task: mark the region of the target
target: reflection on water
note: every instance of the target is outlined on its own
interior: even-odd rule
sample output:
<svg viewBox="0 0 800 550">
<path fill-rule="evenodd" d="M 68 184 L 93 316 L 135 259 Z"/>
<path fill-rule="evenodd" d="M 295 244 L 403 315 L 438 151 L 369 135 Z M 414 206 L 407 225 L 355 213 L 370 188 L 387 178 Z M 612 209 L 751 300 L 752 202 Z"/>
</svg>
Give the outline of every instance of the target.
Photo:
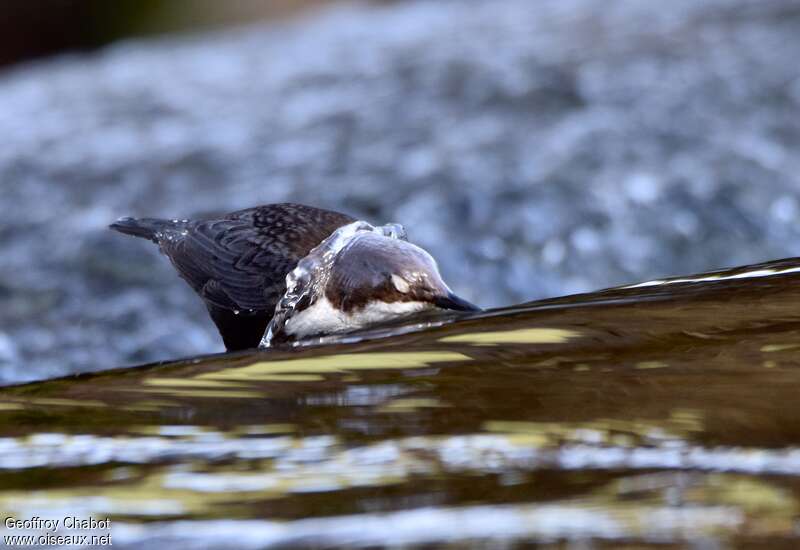
<svg viewBox="0 0 800 550">
<path fill-rule="evenodd" d="M 529 304 L 461 320 L 382 328 L 324 345 L 213 357 L 6 388 L 0 394 L 0 512 L 16 517 L 77 515 L 112 518 L 112 539 L 117 547 L 228 547 L 253 548 L 274 545 L 427 545 L 525 541 L 547 543 L 566 541 L 599 546 L 728 545 L 796 544 L 800 490 L 800 428 L 797 396 L 800 389 L 800 274 L 785 270 L 798 260 L 777 263 L 784 272 L 752 278 L 716 276 L 613 290 Z"/>
</svg>

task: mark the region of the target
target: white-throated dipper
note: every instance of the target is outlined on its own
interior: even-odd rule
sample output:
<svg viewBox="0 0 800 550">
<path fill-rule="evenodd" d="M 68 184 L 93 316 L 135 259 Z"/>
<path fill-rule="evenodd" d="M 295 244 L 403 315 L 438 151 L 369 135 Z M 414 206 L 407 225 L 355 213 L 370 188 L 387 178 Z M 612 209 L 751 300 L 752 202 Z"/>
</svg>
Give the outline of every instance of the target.
<svg viewBox="0 0 800 550">
<path fill-rule="evenodd" d="M 435 261 L 428 253 L 394 234 L 340 213 L 298 204 L 282 203 L 256 207 L 205 220 L 174 220 L 121 218 L 110 226 L 113 230 L 154 241 L 170 260 L 180 275 L 202 298 L 229 351 L 258 347 L 267 328 L 279 330 L 284 340 L 349 331 L 426 309 L 473 311 L 479 308 L 455 296 L 442 280 Z M 290 285 L 287 293 L 287 274 Z"/>
</svg>

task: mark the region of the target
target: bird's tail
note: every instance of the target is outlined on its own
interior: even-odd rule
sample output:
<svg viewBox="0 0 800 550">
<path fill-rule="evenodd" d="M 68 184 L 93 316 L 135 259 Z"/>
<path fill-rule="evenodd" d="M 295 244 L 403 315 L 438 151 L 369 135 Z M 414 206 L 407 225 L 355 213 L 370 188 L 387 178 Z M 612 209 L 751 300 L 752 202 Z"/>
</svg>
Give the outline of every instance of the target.
<svg viewBox="0 0 800 550">
<path fill-rule="evenodd" d="M 180 230 L 181 226 L 186 224 L 186 220 L 168 220 L 149 218 L 138 218 L 124 217 L 111 224 L 110 228 L 121 233 L 147 239 L 157 243 L 165 231 L 171 231 Z"/>
</svg>

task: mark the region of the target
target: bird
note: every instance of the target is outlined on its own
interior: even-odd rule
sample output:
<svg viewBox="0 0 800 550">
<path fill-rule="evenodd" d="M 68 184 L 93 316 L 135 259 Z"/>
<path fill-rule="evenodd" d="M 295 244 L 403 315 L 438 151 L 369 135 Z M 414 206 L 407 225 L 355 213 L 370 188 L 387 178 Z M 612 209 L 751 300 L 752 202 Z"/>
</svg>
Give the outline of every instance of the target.
<svg viewBox="0 0 800 550">
<path fill-rule="evenodd" d="M 108 227 L 124 234 L 150 240 L 167 256 L 178 273 L 201 298 L 220 334 L 227 352 L 257 348 L 276 312 L 276 306 L 287 291 L 287 277 L 303 259 L 339 230 L 355 225 L 358 220 L 346 214 L 296 203 L 276 203 L 240 210 L 209 219 L 120 218 Z M 282 311 L 281 328 L 284 339 L 296 339 L 315 334 L 331 334 L 353 330 L 378 322 L 430 308 L 477 311 L 478 307 L 456 296 L 442 280 L 435 261 L 427 252 L 403 239 L 392 238 L 369 231 L 355 231 L 344 247 L 334 255 L 331 269 L 327 270 L 325 283 L 316 294 L 308 294 L 293 312 Z"/>
<path fill-rule="evenodd" d="M 349 332 L 397 318 L 428 310 L 480 311 L 478 307 L 455 295 L 442 279 L 435 260 L 427 251 L 407 241 L 404 236 L 386 235 L 383 228 L 375 228 L 365 222 L 357 222 L 340 228 L 300 262 L 287 278 L 287 291 L 284 299 L 279 302 L 262 344 L 267 347 L 301 338 Z"/>
</svg>

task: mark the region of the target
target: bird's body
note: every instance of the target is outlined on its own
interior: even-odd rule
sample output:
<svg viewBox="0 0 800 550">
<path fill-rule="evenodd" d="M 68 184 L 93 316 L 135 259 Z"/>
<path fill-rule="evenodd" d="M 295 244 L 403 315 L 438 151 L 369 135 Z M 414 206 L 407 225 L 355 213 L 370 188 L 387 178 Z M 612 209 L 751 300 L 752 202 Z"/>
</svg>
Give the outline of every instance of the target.
<svg viewBox="0 0 800 550">
<path fill-rule="evenodd" d="M 349 215 L 297 204 L 284 203 L 267 205 L 234 212 L 215 219 L 196 221 L 122 218 L 110 227 L 123 233 L 153 240 L 170 260 L 180 275 L 204 301 L 211 317 L 218 329 L 228 350 L 236 350 L 256 347 L 261 339 L 278 301 L 285 290 L 285 278 L 301 258 L 339 227 L 355 221 Z"/>
<path fill-rule="evenodd" d="M 285 203 L 261 206 L 231 213 L 218 218 L 198 221 L 122 218 L 110 226 L 113 230 L 154 241 L 180 274 L 203 300 L 229 351 L 258 347 L 271 320 L 270 331 L 279 325 L 280 341 L 312 335 L 343 332 L 430 308 L 473 310 L 477 308 L 455 296 L 441 279 L 435 261 L 427 252 L 401 238 L 379 234 L 380 230 L 344 214 L 298 204 Z M 324 268 L 314 270 L 314 280 L 308 281 L 301 301 L 277 315 L 276 306 L 286 293 L 287 275 L 297 273 L 296 266 L 320 265 L 320 253 Z M 335 250 L 324 248 L 330 243 L 339 243 Z"/>
</svg>

